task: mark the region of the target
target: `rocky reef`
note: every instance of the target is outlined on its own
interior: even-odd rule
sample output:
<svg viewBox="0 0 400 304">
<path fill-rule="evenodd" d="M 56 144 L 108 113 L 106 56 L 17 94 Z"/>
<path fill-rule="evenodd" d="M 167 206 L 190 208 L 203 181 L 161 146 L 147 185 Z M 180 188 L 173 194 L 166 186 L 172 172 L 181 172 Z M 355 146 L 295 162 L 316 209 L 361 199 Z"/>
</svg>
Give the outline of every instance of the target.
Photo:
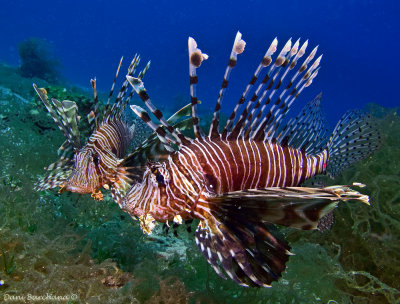
<svg viewBox="0 0 400 304">
<path fill-rule="evenodd" d="M 196 247 L 193 236 L 180 227 L 177 238 L 171 233 L 165 236 L 160 226 L 152 236 L 143 236 L 138 223 L 122 212 L 109 196 L 99 203 L 89 197 L 68 193 L 59 194 L 55 191 L 33 192 L 33 185 L 43 174 L 43 167 L 57 158 L 56 151 L 64 139 L 43 107 L 37 102 L 31 84 L 38 81 L 22 77 L 15 68 L 0 65 L 0 73 L 11 77 L 0 77 L 0 171 L 0 278 L 3 282 L 0 287 L 0 299 L 29 295 L 42 296 L 65 296 L 65 303 L 296 303 L 400 303 L 400 297 L 400 239 L 400 121 L 398 109 L 386 109 L 370 104 L 369 109 L 376 118 L 383 140 L 381 149 L 364 161 L 348 169 L 335 182 L 327 179 L 326 183 L 351 184 L 354 180 L 368 185 L 362 191 L 371 196 L 371 207 L 351 202 L 340 204 L 335 211 L 335 224 L 332 230 L 323 233 L 298 231 L 290 229 L 281 230 L 289 240 L 295 255 L 290 260 L 282 279 L 268 289 L 243 288 L 230 281 L 224 281 L 215 274 Z M 76 89 L 57 87 L 40 80 L 39 86 L 44 86 L 61 99 L 73 99 L 84 109 L 90 94 Z"/>
</svg>

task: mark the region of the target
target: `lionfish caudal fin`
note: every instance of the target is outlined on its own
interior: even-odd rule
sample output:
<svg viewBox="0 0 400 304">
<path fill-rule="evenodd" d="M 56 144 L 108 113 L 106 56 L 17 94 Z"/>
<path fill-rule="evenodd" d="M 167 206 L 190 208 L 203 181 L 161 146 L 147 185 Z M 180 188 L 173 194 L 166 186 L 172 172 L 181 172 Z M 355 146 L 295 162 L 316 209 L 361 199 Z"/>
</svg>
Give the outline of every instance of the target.
<svg viewBox="0 0 400 304">
<path fill-rule="evenodd" d="M 278 129 L 274 134 L 278 143 L 283 146 L 287 145 L 304 151 L 308 154 L 313 155 L 320 153 L 324 150 L 328 150 L 329 158 L 326 170 L 329 175 L 333 177 L 339 174 L 343 169 L 373 153 L 380 145 L 380 137 L 376 124 L 371 116 L 358 110 L 351 110 L 344 114 L 337 124 L 329 139 L 327 136 L 328 132 L 325 120 L 321 113 L 320 107 L 321 93 L 316 98 L 307 104 L 296 117 L 291 119 L 284 127 Z"/>
<path fill-rule="evenodd" d="M 278 136 L 277 132 L 281 123 L 294 101 L 305 88 L 310 85 L 318 73 L 321 56 L 314 60 L 318 47 L 314 48 L 302 63 L 298 65 L 300 58 L 304 56 L 308 45 L 308 40 L 301 45 L 298 39 L 292 46 L 291 39 L 286 43 L 275 59 L 272 58 L 277 49 L 278 42 L 276 38 L 272 42 L 241 96 L 221 133 L 219 131 L 219 114 L 224 93 L 229 83 L 229 77 L 236 64 L 238 55 L 244 51 L 245 43 L 240 32 L 237 32 L 216 104 L 208 136 L 212 139 L 217 138 L 235 140 L 239 138 L 258 140 L 270 140 Z M 168 151 L 173 151 L 180 146 L 181 142 L 187 139 L 175 129 L 165 123 L 162 118 L 162 113 L 151 102 L 142 81 L 139 79 L 127 76 L 128 80 L 145 103 L 147 107 L 160 121 L 165 128 L 162 130 L 149 119 L 149 115 L 142 109 L 136 107 L 132 108 L 158 135 Z M 196 138 L 204 138 L 204 133 L 200 127 L 197 112 L 197 101 L 196 88 L 198 81 L 196 70 L 208 56 L 199 49 L 195 40 L 189 36 L 188 46 L 189 52 L 189 63 L 190 91 L 192 108 L 193 130 Z M 269 68 L 262 79 L 249 101 L 245 105 L 246 99 L 263 72 L 268 66 Z M 238 116 L 242 104 L 244 108 L 238 118 Z"/>
<path fill-rule="evenodd" d="M 32 84 L 39 97 L 58 127 L 62 132 L 66 140 L 60 147 L 58 150 L 59 160 L 51 164 L 45 168 L 49 173 L 40 181 L 35 186 L 35 190 L 44 190 L 60 186 L 65 180 L 71 172 L 73 164 L 73 154 L 75 149 L 79 149 L 81 145 L 80 142 L 80 133 L 78 127 L 79 119 L 78 112 L 78 108 L 75 102 L 66 100 L 61 102 L 53 98 L 49 101 L 46 90 L 42 88 L 38 88 L 36 84 Z"/>
<path fill-rule="evenodd" d="M 329 159 L 327 168 L 327 172 L 330 176 L 335 177 L 344 169 L 354 163 L 366 157 L 375 151 L 380 146 L 381 138 L 376 125 L 370 115 L 358 110 L 351 110 L 344 114 L 337 124 L 328 142 L 327 147 L 329 154 Z"/>
<path fill-rule="evenodd" d="M 285 265 L 291 255 L 288 243 L 277 233 L 272 224 L 276 224 L 305 230 L 316 229 L 321 218 L 330 213 L 332 209 L 336 207 L 339 201 L 358 200 L 369 205 L 369 197 L 351 189 L 347 186 L 334 186 L 323 188 L 290 187 L 286 188 L 271 188 L 241 191 L 227 193 L 198 202 L 196 209 L 208 212 L 196 230 L 196 243 L 209 263 L 222 278 L 227 278 L 222 270 L 237 283 L 243 286 L 258 286 L 269 287 L 272 282 L 279 279 L 286 267 Z M 364 186 L 359 183 L 354 186 Z"/>
<path fill-rule="evenodd" d="M 91 84 L 94 92 L 94 97 L 92 107 L 92 109 L 88 115 L 87 118 L 92 131 L 95 131 L 101 124 L 106 122 L 110 120 L 120 119 L 126 107 L 129 103 L 133 95 L 134 91 L 132 89 L 128 94 L 128 81 L 125 79 L 113 104 L 111 106 L 110 101 L 113 94 L 115 86 L 123 60 L 123 56 L 119 63 L 108 97 L 103 113 L 99 114 L 99 106 L 96 81 L 96 78 L 91 80 Z M 140 62 L 140 55 L 135 54 L 129 66 L 127 75 L 131 76 L 135 73 L 138 66 Z M 150 66 L 150 60 L 143 70 L 139 72 L 137 77 L 141 79 L 144 77 Z"/>
</svg>

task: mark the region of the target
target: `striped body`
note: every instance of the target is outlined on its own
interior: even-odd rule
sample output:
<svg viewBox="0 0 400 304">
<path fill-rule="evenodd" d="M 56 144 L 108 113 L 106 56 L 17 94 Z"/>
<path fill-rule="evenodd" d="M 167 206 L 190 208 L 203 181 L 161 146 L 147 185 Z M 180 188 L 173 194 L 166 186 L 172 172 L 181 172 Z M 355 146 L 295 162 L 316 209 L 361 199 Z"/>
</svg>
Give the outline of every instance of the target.
<svg viewBox="0 0 400 304">
<path fill-rule="evenodd" d="M 171 154 L 166 162 L 151 164 L 145 174 L 143 182 L 132 187 L 124 200 L 123 208 L 128 210 L 132 215 L 139 216 L 148 214 L 158 221 L 172 220 L 175 216 L 180 216 L 184 219 L 195 218 L 201 218 L 205 215 L 197 209 L 199 202 L 206 201 L 208 197 L 234 191 L 272 187 L 282 187 L 297 186 L 314 175 L 324 173 L 328 157 L 327 149 L 316 155 L 308 155 L 301 150 L 290 147 L 284 147 L 279 144 L 249 140 L 226 141 L 222 140 L 196 139 L 187 145 L 182 145 L 180 150 Z"/>
<path fill-rule="evenodd" d="M 87 193 L 91 193 L 94 198 L 100 199 L 100 188 L 104 186 L 115 182 L 118 178 L 119 170 L 124 169 L 118 167 L 122 157 L 124 156 L 129 144 L 132 139 L 132 133 L 128 126 L 123 122 L 119 120 L 108 120 L 102 124 L 90 137 L 87 144 L 74 155 L 74 167 L 71 174 L 62 186 L 60 191 L 70 191 L 83 194 Z"/>
</svg>

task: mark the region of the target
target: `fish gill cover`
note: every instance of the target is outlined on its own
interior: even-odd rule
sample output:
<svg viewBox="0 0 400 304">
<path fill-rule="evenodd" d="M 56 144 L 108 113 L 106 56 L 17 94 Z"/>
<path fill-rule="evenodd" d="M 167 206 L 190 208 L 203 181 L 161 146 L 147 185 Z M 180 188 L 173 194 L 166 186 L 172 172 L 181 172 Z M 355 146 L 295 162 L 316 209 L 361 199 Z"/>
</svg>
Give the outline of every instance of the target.
<svg viewBox="0 0 400 304">
<path fill-rule="evenodd" d="M 143 236 L 137 224 L 124 215 L 108 196 L 99 203 L 76 194 L 60 195 L 50 192 L 36 193 L 32 191 L 33 185 L 43 173 L 43 167 L 56 157 L 55 152 L 62 143 L 62 138 L 51 118 L 44 115 L 38 99 L 34 100 L 31 83 L 35 82 L 52 95 L 57 92 L 59 100 L 74 100 L 82 107 L 80 100 L 91 100 L 92 96 L 76 88 L 50 86 L 42 80 L 22 78 L 15 67 L 1 65 L 1 160 L 0 247 L 0 297 L 22 296 L 29 294 L 44 295 L 48 292 L 60 296 L 70 296 L 70 302 L 149 303 L 185 303 L 189 302 L 212 303 L 274 303 L 278 302 L 319 303 L 335 302 L 342 303 L 397 303 L 400 297 L 398 279 L 400 271 L 398 262 L 399 210 L 399 153 L 400 123 L 397 110 L 371 105 L 368 109 L 376 118 L 382 139 L 382 148 L 371 157 L 345 171 L 333 182 L 324 180 L 325 184 L 345 184 L 360 180 L 368 186 L 361 191 L 371 196 L 372 207 L 366 207 L 355 204 L 344 204 L 335 211 L 335 224 L 331 231 L 323 233 L 283 230 L 296 256 L 289 261 L 283 278 L 270 289 L 244 289 L 221 279 L 208 267 L 192 240 L 193 236 L 180 229 L 178 238 L 156 231 L 150 238 Z M 170 106 L 170 114 L 178 108 Z M 331 101 L 324 97 L 326 105 Z M 79 300 L 74 300 L 75 293 Z"/>
</svg>

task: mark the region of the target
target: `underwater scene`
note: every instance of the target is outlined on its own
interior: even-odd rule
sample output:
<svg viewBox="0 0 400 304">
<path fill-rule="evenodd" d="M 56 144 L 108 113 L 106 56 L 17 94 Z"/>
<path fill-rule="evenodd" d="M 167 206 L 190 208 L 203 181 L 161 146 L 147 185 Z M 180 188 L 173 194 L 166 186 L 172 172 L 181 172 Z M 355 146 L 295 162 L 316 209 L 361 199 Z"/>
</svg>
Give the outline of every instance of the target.
<svg viewBox="0 0 400 304">
<path fill-rule="evenodd" d="M 58 1 L 12 1 L 1 3 L 0 26 L 3 34 L 0 51 L 0 303 L 164 303 L 400 303 L 400 104 L 397 86 L 399 62 L 394 55 L 400 47 L 400 4 L 396 1 L 258 1 Z"/>
</svg>

